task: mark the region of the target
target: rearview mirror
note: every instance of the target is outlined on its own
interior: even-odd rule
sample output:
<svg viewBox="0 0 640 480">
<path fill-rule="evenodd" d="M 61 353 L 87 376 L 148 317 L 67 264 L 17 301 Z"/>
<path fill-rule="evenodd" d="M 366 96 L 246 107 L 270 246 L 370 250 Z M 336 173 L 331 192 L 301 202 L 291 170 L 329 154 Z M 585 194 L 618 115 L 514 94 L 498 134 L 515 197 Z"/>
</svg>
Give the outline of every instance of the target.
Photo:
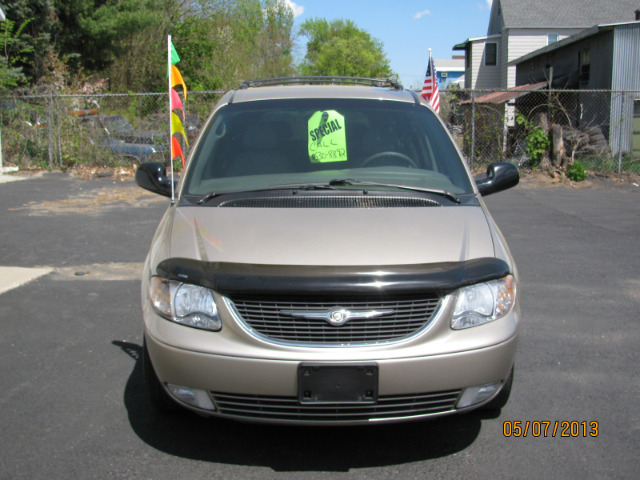
<svg viewBox="0 0 640 480">
<path fill-rule="evenodd" d="M 480 194 L 484 196 L 498 192 L 513 187 L 519 183 L 519 173 L 517 168 L 513 163 L 501 161 L 490 164 L 487 169 L 486 177 L 475 179 Z"/>
<path fill-rule="evenodd" d="M 135 177 L 136 182 L 140 187 L 152 192 L 171 198 L 172 196 L 172 180 L 166 176 L 166 168 L 162 163 L 156 162 L 146 162 L 139 166 L 136 172 Z"/>
</svg>

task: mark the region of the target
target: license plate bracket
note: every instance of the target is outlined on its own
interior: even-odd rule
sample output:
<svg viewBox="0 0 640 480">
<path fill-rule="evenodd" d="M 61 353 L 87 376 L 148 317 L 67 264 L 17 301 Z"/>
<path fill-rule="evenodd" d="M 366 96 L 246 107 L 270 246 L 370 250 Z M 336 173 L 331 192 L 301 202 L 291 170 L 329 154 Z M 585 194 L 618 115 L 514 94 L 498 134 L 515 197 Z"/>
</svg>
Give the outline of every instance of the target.
<svg viewBox="0 0 640 480">
<path fill-rule="evenodd" d="M 298 368 L 298 399 L 300 404 L 376 404 L 378 395 L 378 364 L 336 365 L 301 363 Z"/>
</svg>

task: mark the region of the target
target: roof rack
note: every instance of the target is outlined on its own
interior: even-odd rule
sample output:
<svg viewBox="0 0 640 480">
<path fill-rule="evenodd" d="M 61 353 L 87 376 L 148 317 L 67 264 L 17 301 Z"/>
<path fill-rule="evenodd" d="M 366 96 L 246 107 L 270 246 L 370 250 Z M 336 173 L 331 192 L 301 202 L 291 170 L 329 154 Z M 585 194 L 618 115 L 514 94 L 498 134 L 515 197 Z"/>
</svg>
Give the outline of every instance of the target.
<svg viewBox="0 0 640 480">
<path fill-rule="evenodd" d="M 404 87 L 398 82 L 396 78 L 375 78 L 359 77 L 337 76 L 296 76 L 294 77 L 283 77 L 247 80 L 240 85 L 239 89 L 246 89 L 252 87 L 274 86 L 281 85 L 329 84 L 338 85 L 357 85 L 379 87 L 390 87 L 401 91 Z"/>
</svg>

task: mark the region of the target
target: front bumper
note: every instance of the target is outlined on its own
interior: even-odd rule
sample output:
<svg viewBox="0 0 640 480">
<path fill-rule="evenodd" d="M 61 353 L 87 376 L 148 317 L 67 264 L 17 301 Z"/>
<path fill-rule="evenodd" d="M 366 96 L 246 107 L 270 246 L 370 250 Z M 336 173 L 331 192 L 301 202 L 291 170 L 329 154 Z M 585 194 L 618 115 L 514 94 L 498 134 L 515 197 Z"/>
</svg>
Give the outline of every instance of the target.
<svg viewBox="0 0 640 480">
<path fill-rule="evenodd" d="M 379 369 L 378 400 L 373 404 L 302 404 L 298 402 L 297 378 L 300 361 L 241 357 L 195 352 L 173 347 L 158 340 L 147 332 L 146 338 L 150 356 L 157 375 L 161 382 L 203 390 L 211 396 L 215 411 L 210 411 L 184 405 L 203 414 L 255 421 L 304 424 L 351 424 L 377 422 L 394 422 L 448 414 L 474 409 L 486 401 L 461 410 L 455 408 L 463 388 L 506 381 L 514 361 L 517 339 L 515 335 L 500 344 L 464 352 L 405 358 L 388 358 L 375 361 Z M 337 362 L 341 364 L 371 363 L 367 362 Z"/>
</svg>

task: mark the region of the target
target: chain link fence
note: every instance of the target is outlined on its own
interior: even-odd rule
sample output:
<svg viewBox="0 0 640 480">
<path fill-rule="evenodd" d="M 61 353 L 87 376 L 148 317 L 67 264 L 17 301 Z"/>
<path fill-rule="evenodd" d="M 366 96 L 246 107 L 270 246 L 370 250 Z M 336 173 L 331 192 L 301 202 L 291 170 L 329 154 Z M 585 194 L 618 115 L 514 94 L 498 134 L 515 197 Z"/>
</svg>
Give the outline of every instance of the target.
<svg viewBox="0 0 640 480">
<path fill-rule="evenodd" d="M 169 161 L 169 139 L 170 135 L 168 95 L 163 93 L 147 94 L 50 95 L 30 95 L 0 98 L 0 117 L 4 165 L 16 165 L 23 169 L 40 168 L 70 168 L 84 164 L 95 166 L 108 167 L 136 165 L 149 160 Z M 190 144 L 194 141 L 204 121 L 210 113 L 223 92 L 189 92 L 185 103 L 186 115 L 181 121 Z M 181 140 L 184 152 L 186 146 Z"/>
<path fill-rule="evenodd" d="M 635 91 L 539 90 L 524 90 L 512 89 L 496 91 L 449 90 L 441 93 L 441 116 L 452 132 L 472 168 L 481 169 L 493 161 L 506 160 L 521 166 L 544 168 L 566 168 L 578 160 L 589 170 L 615 172 L 629 171 L 640 174 L 640 92 Z"/>
<path fill-rule="evenodd" d="M 564 168 L 578 160 L 589 170 L 614 172 L 631 171 L 640 174 L 640 92 L 616 91 L 517 90 L 497 91 L 450 90 L 441 92 L 441 116 L 450 129 L 472 168 L 482 169 L 491 162 L 501 160 L 511 161 L 521 167 Z M 23 168 L 70 168 L 83 164 L 103 167 L 133 165 L 155 158 L 169 162 L 168 144 L 170 134 L 167 93 L 155 94 L 33 95 L 0 98 L 1 139 L 4 164 Z M 223 92 L 188 92 L 184 128 L 190 143 L 195 139 L 202 125 Z"/>
</svg>

